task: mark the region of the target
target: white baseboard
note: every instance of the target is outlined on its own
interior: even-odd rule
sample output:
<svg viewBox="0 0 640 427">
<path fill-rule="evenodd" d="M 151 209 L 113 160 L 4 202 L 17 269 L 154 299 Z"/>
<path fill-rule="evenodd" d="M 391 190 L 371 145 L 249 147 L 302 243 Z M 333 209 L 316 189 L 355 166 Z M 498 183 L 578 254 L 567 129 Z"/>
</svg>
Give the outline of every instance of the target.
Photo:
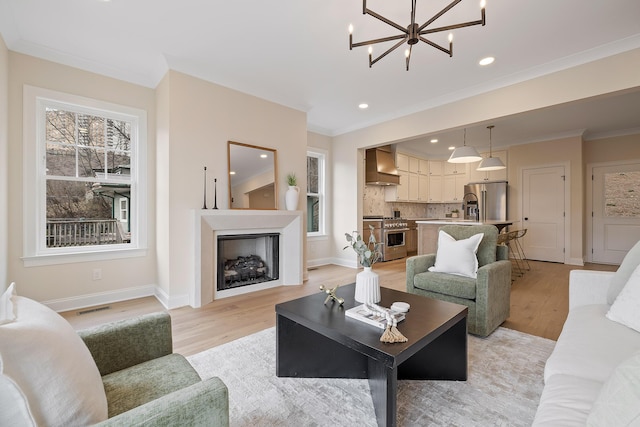
<svg viewBox="0 0 640 427">
<path fill-rule="evenodd" d="M 56 312 L 63 312 L 88 307 L 118 302 L 138 298 L 152 296 L 156 296 L 157 285 L 146 285 L 142 286 L 113 291 L 90 294 L 74 297 L 57 299 L 42 302 Z"/>
<path fill-rule="evenodd" d="M 567 263 L 568 265 L 583 266 L 584 266 L 584 260 L 581 258 L 570 258 Z"/>
<path fill-rule="evenodd" d="M 332 264 L 332 258 L 318 258 L 320 259 L 307 260 L 307 267 L 309 268 L 322 266 Z"/>
<path fill-rule="evenodd" d="M 170 297 L 165 291 L 158 286 L 156 286 L 154 295 L 163 306 L 167 309 L 173 309 L 185 306 L 189 306 L 190 302 L 189 295 L 186 294 L 177 296 Z"/>
<path fill-rule="evenodd" d="M 344 258 L 333 257 L 335 258 L 330 258 L 331 262 L 329 263 L 333 264 L 351 268 L 359 268 L 358 262 L 355 258 L 351 260 L 343 259 Z"/>
</svg>

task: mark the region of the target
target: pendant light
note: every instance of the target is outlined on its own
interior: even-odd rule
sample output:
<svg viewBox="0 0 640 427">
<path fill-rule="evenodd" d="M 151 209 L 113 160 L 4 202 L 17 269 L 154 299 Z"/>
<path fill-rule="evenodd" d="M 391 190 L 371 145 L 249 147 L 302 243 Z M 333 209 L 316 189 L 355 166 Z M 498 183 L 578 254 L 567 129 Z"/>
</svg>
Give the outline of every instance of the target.
<svg viewBox="0 0 640 427">
<path fill-rule="evenodd" d="M 507 167 L 503 163 L 500 158 L 496 158 L 492 157 L 492 130 L 494 127 L 494 125 L 486 126 L 489 130 L 490 136 L 490 152 L 489 157 L 482 160 L 476 170 L 479 171 L 491 171 L 504 169 Z"/>
<path fill-rule="evenodd" d="M 476 162 L 482 160 L 482 158 L 475 148 L 471 146 L 466 146 L 466 129 L 465 127 L 464 132 L 463 146 L 455 149 L 448 160 L 449 163 L 471 163 Z"/>
</svg>

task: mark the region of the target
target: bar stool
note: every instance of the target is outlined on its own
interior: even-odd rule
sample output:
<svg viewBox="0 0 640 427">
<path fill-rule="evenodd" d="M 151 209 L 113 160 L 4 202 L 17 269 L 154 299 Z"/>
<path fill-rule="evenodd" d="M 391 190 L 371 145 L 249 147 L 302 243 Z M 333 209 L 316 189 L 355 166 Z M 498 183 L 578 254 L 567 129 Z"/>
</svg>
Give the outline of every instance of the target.
<svg viewBox="0 0 640 427">
<path fill-rule="evenodd" d="M 520 230 L 516 230 L 516 236 L 514 240 L 514 245 L 516 249 L 516 254 L 515 255 L 522 261 L 523 267 L 526 263 L 526 269 L 530 272 L 531 268 L 522 246 L 519 240 L 524 237 L 527 233 L 527 229 L 522 229 Z"/>
<path fill-rule="evenodd" d="M 510 255 L 510 259 L 512 262 L 512 281 L 514 280 L 513 276 L 522 277 L 524 273 L 524 264 L 521 264 L 522 260 L 521 255 L 517 246 L 517 241 L 519 229 L 514 231 L 503 232 L 498 235 L 498 244 L 506 245 L 508 247 Z"/>
</svg>

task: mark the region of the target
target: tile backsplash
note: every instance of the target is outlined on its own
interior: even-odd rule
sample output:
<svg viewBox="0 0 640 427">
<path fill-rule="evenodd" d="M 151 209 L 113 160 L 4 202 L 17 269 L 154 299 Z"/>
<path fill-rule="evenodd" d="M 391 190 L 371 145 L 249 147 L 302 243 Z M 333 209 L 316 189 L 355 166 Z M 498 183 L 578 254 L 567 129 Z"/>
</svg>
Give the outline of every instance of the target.
<svg viewBox="0 0 640 427">
<path fill-rule="evenodd" d="M 386 202 L 384 194 L 386 188 L 382 186 L 370 185 L 364 187 L 363 198 L 363 216 L 377 216 L 392 217 L 394 210 L 399 210 L 402 218 L 444 218 L 447 213 L 456 208 L 461 210 L 461 203 L 433 203 L 429 204 L 419 203 L 391 202 Z"/>
</svg>

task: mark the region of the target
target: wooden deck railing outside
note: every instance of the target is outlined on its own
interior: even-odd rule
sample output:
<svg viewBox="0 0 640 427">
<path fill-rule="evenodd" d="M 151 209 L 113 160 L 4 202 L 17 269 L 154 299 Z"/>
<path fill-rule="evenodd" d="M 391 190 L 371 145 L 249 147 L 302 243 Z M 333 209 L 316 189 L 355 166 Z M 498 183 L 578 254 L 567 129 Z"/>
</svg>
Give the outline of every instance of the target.
<svg viewBox="0 0 640 427">
<path fill-rule="evenodd" d="M 115 219 L 48 219 L 46 226 L 46 237 L 47 247 L 60 247 L 77 246 L 100 245 L 124 243 L 128 242 L 129 240 L 123 231 L 119 222 Z"/>
</svg>

